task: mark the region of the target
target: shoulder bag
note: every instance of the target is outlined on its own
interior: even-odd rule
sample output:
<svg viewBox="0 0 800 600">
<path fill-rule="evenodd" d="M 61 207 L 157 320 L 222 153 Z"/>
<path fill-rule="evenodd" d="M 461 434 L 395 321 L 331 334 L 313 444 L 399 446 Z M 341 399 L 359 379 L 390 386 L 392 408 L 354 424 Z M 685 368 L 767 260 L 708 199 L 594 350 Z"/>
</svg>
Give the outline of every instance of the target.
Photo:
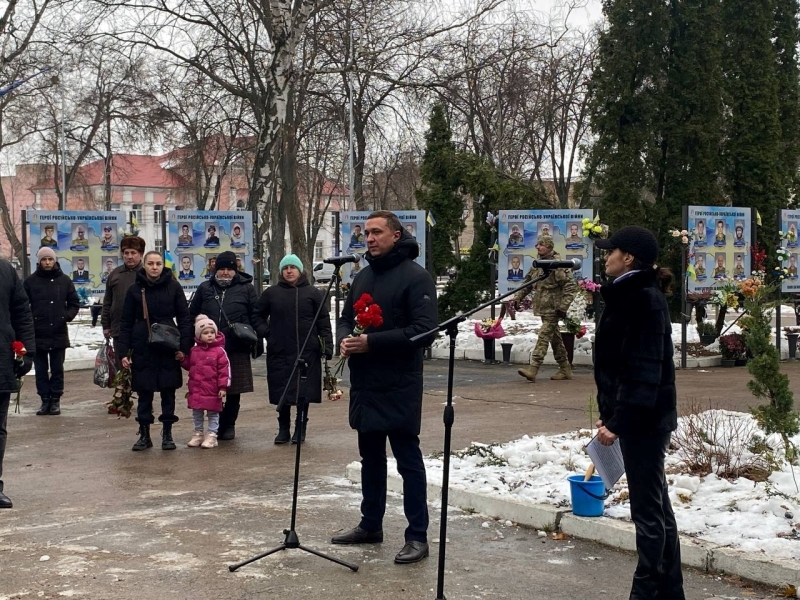
<svg viewBox="0 0 800 600">
<path fill-rule="evenodd" d="M 232 336 L 244 344 L 249 346 L 256 345 L 259 338 L 252 326 L 244 323 L 232 322 L 228 319 L 223 307 L 222 300 L 219 295 L 214 295 L 220 307 L 220 313 L 227 325 L 228 329 Z"/>
<path fill-rule="evenodd" d="M 142 298 L 142 304 L 144 317 L 146 321 L 148 329 L 148 342 L 152 345 L 166 350 L 177 351 L 180 349 L 180 330 L 175 326 L 170 324 L 154 323 L 151 326 L 146 299 L 145 289 L 141 288 Z"/>
</svg>

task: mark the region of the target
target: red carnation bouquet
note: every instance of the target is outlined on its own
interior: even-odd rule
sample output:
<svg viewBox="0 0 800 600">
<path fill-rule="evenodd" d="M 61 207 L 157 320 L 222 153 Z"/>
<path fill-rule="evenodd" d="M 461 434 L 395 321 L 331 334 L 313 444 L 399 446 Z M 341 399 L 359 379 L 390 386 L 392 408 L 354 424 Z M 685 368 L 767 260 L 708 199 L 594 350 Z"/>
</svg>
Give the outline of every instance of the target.
<svg viewBox="0 0 800 600">
<path fill-rule="evenodd" d="M 361 335 L 370 327 L 380 327 L 383 323 L 382 309 L 373 299 L 370 294 L 364 293 L 353 303 L 354 319 L 356 324 L 350 337 L 356 337 Z M 337 380 L 330 387 L 335 388 L 335 383 L 339 383 L 337 378 L 343 371 L 348 358 L 342 357 L 337 365 L 336 369 L 332 377 Z M 342 394 L 333 394 L 329 391 L 329 399 L 338 400 Z"/>
<path fill-rule="evenodd" d="M 14 341 L 11 345 L 15 362 L 20 365 L 24 362 L 24 357 L 27 353 L 24 343 L 20 341 Z M 15 403 L 15 413 L 20 413 L 20 395 L 24 380 L 24 377 L 18 377 L 16 381 L 16 389 L 17 393 Z"/>
</svg>

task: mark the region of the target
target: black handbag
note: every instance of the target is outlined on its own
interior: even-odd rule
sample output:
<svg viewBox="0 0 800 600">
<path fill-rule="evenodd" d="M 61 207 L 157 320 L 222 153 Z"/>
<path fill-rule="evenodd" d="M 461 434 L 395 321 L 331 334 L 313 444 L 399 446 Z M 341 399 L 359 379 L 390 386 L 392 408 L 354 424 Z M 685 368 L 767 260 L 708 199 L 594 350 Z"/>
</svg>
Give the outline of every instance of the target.
<svg viewBox="0 0 800 600">
<path fill-rule="evenodd" d="M 180 348 L 180 330 L 175 326 L 170 324 L 154 323 L 151 325 L 149 317 L 145 292 L 145 288 L 142 288 L 142 303 L 144 316 L 148 329 L 148 342 L 152 345 L 163 349 L 177 352 Z"/>
<path fill-rule="evenodd" d="M 215 297 L 220 307 L 221 316 L 225 319 L 228 329 L 232 336 L 244 344 L 250 346 L 255 346 L 260 338 L 252 327 L 248 324 L 235 322 L 231 322 L 228 318 L 224 310 L 222 302 L 219 296 L 215 294 Z M 223 293 L 223 300 L 224 298 L 224 291 Z"/>
</svg>

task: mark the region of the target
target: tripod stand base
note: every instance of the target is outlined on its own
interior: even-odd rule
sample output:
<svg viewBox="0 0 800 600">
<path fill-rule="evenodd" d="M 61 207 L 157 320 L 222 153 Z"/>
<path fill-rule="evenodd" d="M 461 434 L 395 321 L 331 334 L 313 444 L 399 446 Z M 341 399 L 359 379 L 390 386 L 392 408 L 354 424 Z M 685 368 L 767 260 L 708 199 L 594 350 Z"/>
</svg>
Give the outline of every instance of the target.
<svg viewBox="0 0 800 600">
<path fill-rule="evenodd" d="M 278 546 L 244 561 L 230 566 L 228 568 L 230 572 L 234 572 L 240 568 L 277 552 L 289 549 L 299 549 L 319 557 L 338 564 L 348 568 L 354 572 L 358 572 L 359 566 L 347 562 L 330 556 L 302 545 L 295 531 L 291 530 L 284 530 L 286 537 L 285 541 Z"/>
</svg>

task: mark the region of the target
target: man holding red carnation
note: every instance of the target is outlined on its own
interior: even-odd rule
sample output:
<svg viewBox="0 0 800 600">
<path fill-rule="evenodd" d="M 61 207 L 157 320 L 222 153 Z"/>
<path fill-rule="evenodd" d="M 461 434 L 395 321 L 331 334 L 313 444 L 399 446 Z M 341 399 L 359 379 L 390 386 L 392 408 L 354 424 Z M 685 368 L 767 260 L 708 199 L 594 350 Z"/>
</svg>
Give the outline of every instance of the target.
<svg viewBox="0 0 800 600">
<path fill-rule="evenodd" d="M 6 260 L 0 258 L 0 508 L 12 508 L 12 501 L 3 493 L 4 489 L 2 480 L 3 464 L 7 435 L 7 419 L 11 395 L 17 391 L 17 379 L 28 373 L 32 369 L 35 345 L 34 326 L 29 300 L 13 266 Z"/>
<path fill-rule="evenodd" d="M 365 225 L 368 267 L 361 270 L 354 280 L 337 325 L 337 338 L 342 356 L 349 359 L 351 388 L 349 414 L 350 426 L 357 430 L 362 469 L 362 517 L 358 526 L 332 539 L 333 544 L 356 544 L 379 543 L 383 541 L 382 522 L 386 506 L 387 471 L 386 440 L 390 443 L 404 487 L 404 509 L 408 524 L 405 533 L 405 545 L 394 559 L 397 564 L 415 563 L 428 557 L 427 531 L 429 522 L 426 494 L 426 474 L 419 445 L 423 384 L 423 348 L 431 343 L 431 338 L 411 343 L 411 338 L 436 328 L 438 318 L 435 285 L 430 275 L 414 261 L 420 251 L 416 240 L 402 226 L 397 216 L 389 211 L 376 211 L 369 216 Z"/>
</svg>

